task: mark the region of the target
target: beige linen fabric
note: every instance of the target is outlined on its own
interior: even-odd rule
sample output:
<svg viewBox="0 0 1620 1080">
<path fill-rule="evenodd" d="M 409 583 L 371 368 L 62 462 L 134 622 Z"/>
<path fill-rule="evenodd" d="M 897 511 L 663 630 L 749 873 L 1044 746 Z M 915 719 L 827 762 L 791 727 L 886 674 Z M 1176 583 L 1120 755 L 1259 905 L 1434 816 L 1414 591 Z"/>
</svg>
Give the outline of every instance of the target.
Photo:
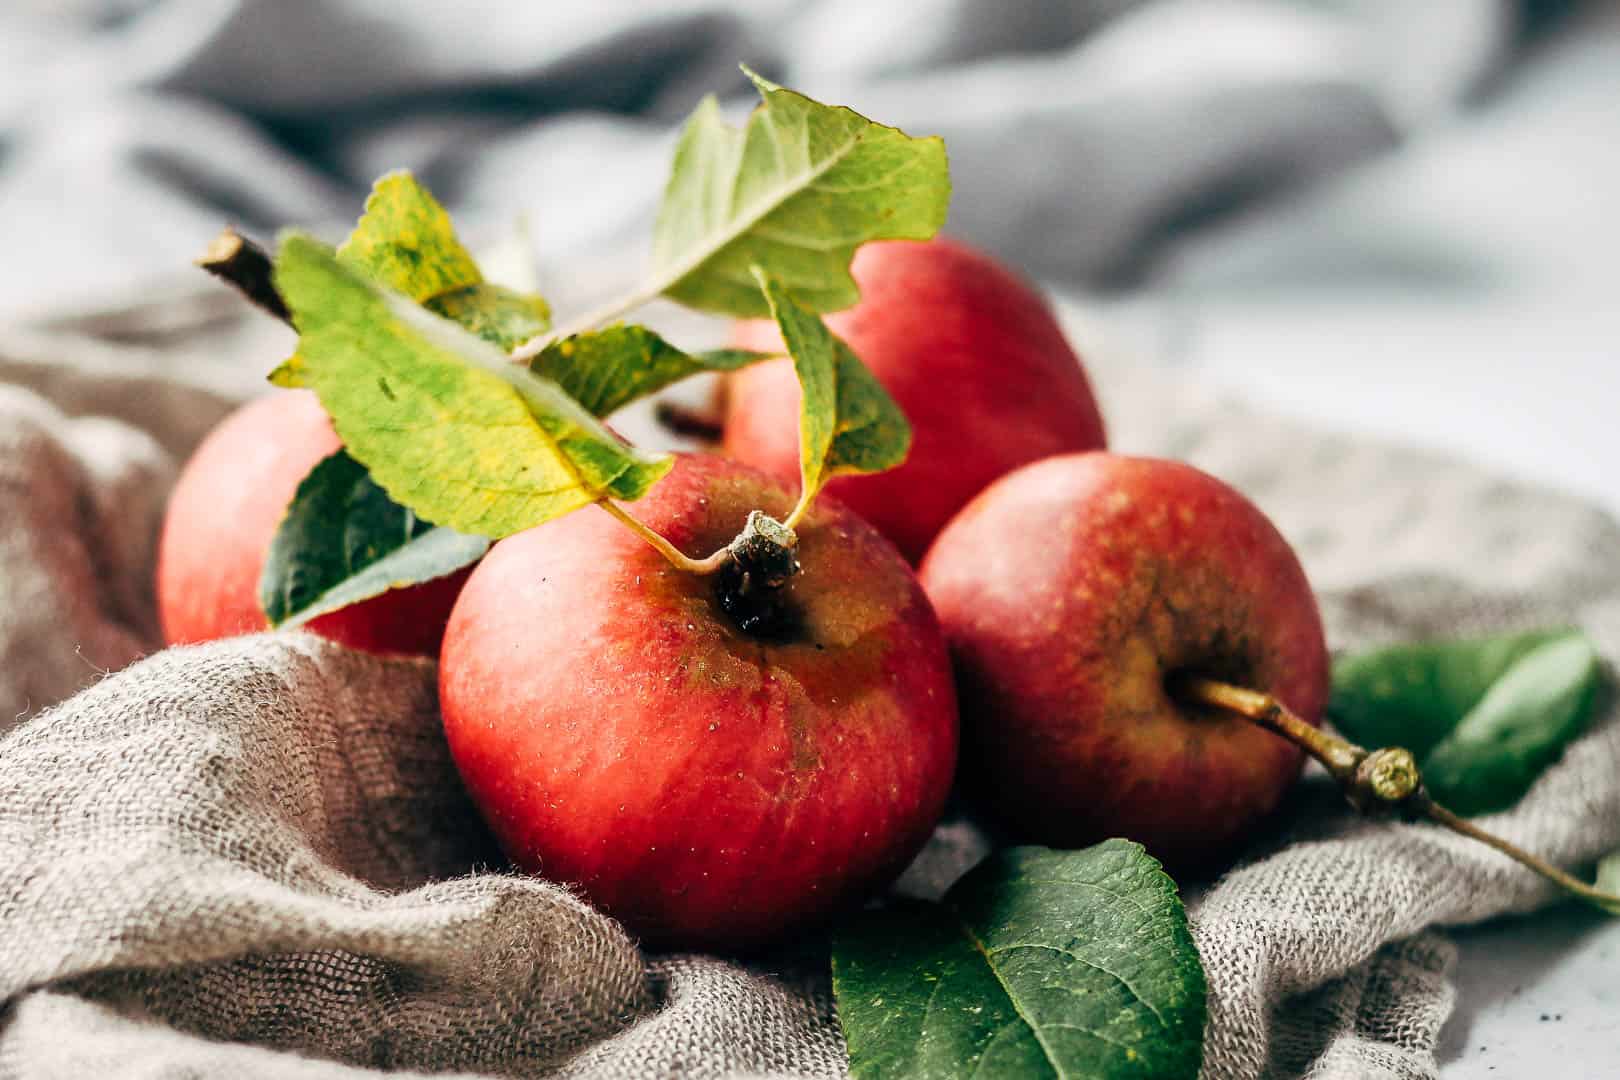
<svg viewBox="0 0 1620 1080">
<path fill-rule="evenodd" d="M 0 725 L 24 718 L 0 743 L 0 1077 L 360 1077 L 384 1069 L 416 1074 L 624 1077 L 842 1076 L 843 1043 L 813 942 L 743 965 L 707 956 L 643 956 L 618 927 L 557 885 L 506 873 L 460 790 L 438 731 L 431 663 L 360 656 L 306 635 L 269 635 L 139 656 L 156 648 L 148 582 L 163 493 L 185 448 L 252 385 L 287 341 L 206 301 L 99 318 L 94 330 L 135 344 L 0 336 Z M 1512 487 L 1445 459 L 1304 432 L 1138 369 L 1096 369 L 1117 448 L 1186 457 L 1248 491 L 1296 544 L 1320 593 L 1334 647 L 1573 622 L 1590 631 L 1611 663 L 1620 653 L 1620 534 L 1605 516 L 1574 501 Z M 1539 908 L 1555 898 L 1537 879 L 1490 851 L 1426 827 L 1357 822 L 1319 776 L 1296 791 L 1289 816 L 1223 881 L 1186 890 L 1212 993 L 1204 1076 L 1426 1077 L 1451 1000 L 1452 947 L 1434 928 Z M 1491 828 L 1568 866 L 1620 846 L 1620 728 L 1611 712 Z M 970 821 L 946 824 L 902 884 L 909 893 L 936 894 L 986 849 Z"/>
</svg>

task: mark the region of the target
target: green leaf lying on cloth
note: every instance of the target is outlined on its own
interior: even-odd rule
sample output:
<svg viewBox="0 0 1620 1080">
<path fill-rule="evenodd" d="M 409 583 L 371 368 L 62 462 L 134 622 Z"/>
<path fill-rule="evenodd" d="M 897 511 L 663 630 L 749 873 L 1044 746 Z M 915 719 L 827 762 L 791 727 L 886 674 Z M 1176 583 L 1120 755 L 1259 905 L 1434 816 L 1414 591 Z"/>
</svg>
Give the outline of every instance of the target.
<svg viewBox="0 0 1620 1080">
<path fill-rule="evenodd" d="M 750 271 L 756 263 L 784 281 L 804 306 L 820 313 L 852 306 L 860 295 L 848 269 L 856 247 L 873 239 L 928 239 L 944 223 L 951 190 L 944 143 L 940 138 L 917 138 L 869 120 L 847 108 L 827 106 L 749 73 L 763 99 L 741 130 L 726 123 L 714 98 L 705 99 L 683 129 L 655 228 L 652 281 L 646 289 L 698 309 L 748 318 L 768 314 Z"/>
<path fill-rule="evenodd" d="M 427 523 L 394 502 L 370 478 L 364 467 L 341 449 L 319 463 L 302 482 L 285 519 L 273 539 L 260 579 L 260 602 L 271 625 L 296 627 L 320 616 L 397 588 L 445 576 L 480 559 L 492 542 Z"/>
<path fill-rule="evenodd" d="M 626 445 L 553 382 L 511 362 L 497 348 L 376 284 L 337 260 L 330 248 L 296 233 L 284 240 L 276 262 L 276 285 L 291 310 L 299 333 L 304 380 L 317 392 L 347 450 L 393 498 L 427 520 L 463 532 L 497 539 L 606 498 L 633 500 L 644 494 L 673 464 L 668 456 L 646 454 Z"/>
<path fill-rule="evenodd" d="M 865 913 L 835 934 L 833 948 L 834 991 L 855 1077 L 891 1078 L 1192 1077 L 1199 1069 L 1206 1012 L 1206 981 L 1175 884 L 1137 843 L 1113 839 L 1082 851 L 1060 852 L 1031 846 L 997 851 L 955 886 L 942 904 Z"/>
<path fill-rule="evenodd" d="M 1335 665 L 1329 716 L 1345 735 L 1367 746 L 1404 746 L 1417 756 L 1429 789 L 1437 800 L 1461 814 L 1474 815 L 1508 808 L 1525 793 L 1538 775 L 1589 723 L 1602 677 L 1598 656 L 1590 641 L 1578 630 L 1555 630 L 1466 641 L 1393 646 L 1342 660 Z"/>
<path fill-rule="evenodd" d="M 577 334 L 549 344 L 529 365 L 533 371 L 554 381 L 597 417 L 605 417 L 633 401 L 651 395 L 684 378 L 706 371 L 733 371 L 766 358 L 769 354 L 733 349 L 687 354 L 644 326 L 616 324 L 598 331 Z"/>
</svg>

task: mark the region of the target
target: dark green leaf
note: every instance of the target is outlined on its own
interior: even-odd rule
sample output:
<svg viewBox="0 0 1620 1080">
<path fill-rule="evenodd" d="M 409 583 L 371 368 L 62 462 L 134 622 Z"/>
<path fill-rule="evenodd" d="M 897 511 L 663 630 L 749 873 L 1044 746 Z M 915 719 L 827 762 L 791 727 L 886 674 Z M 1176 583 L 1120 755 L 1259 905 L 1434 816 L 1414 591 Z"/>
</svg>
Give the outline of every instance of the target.
<svg viewBox="0 0 1620 1080">
<path fill-rule="evenodd" d="M 556 382 L 593 414 L 603 418 L 627 404 L 701 371 L 732 371 L 765 358 L 769 354 L 733 349 L 689 354 L 673 346 L 651 330 L 641 326 L 617 324 L 598 331 L 574 335 L 548 345 L 530 364 L 533 371 Z"/>
<path fill-rule="evenodd" d="M 1336 663 L 1329 716 L 1344 734 L 1366 746 L 1405 746 L 1417 756 L 1429 790 L 1437 800 L 1463 815 L 1502 810 L 1517 801 L 1540 773 L 1588 724 L 1601 678 L 1597 653 L 1579 630 L 1554 630 L 1474 640 L 1389 647 Z"/>
<path fill-rule="evenodd" d="M 802 390 L 800 434 L 802 491 L 811 497 L 829 477 L 843 473 L 872 473 L 895 467 L 904 461 L 910 449 L 911 429 L 899 407 L 844 342 L 829 331 L 820 317 L 805 309 L 762 267 L 753 270 L 794 364 Z"/>
<path fill-rule="evenodd" d="M 1511 666 L 1421 763 L 1427 785 L 1436 798 L 1458 813 L 1472 815 L 1507 809 L 1529 788 L 1535 779 L 1587 726 L 1600 677 L 1598 655 L 1583 635 L 1572 634 L 1532 649 Z"/>
<path fill-rule="evenodd" d="M 303 377 L 318 394 L 348 452 L 367 467 L 373 479 L 394 499 L 424 518 L 468 534 L 500 538 L 608 497 L 636 500 L 673 465 L 667 456 L 649 456 L 626 445 L 550 380 L 537 376 L 486 342 L 400 296 L 382 289 L 340 262 L 319 242 L 294 234 L 282 242 L 275 279 L 299 330 Z"/>
<path fill-rule="evenodd" d="M 1327 713 L 1341 732 L 1368 747 L 1403 746 L 1422 759 L 1454 729 L 1464 715 L 1525 654 L 1568 633 L 1561 629 L 1470 640 L 1419 643 L 1390 646 L 1337 660 L 1334 664 L 1332 694 Z"/>
<path fill-rule="evenodd" d="M 1000 850 L 962 880 L 940 904 L 865 913 L 833 935 L 834 991 L 856 1078 L 1194 1077 L 1200 1067 L 1206 1008 L 1206 981 L 1174 883 L 1137 844 L 1113 839 L 1083 851 L 1061 852 L 1029 847 Z"/>
<path fill-rule="evenodd" d="M 260 602 L 272 626 L 299 626 L 314 618 L 387 591 L 441 577 L 476 562 L 489 548 L 490 540 L 431 525 L 389 499 L 357 461 L 341 450 L 322 460 L 303 481 L 273 540 L 260 579 Z"/>
<path fill-rule="evenodd" d="M 763 99 L 742 130 L 726 124 L 713 97 L 700 104 L 681 134 L 655 230 L 653 280 L 648 289 L 699 309 L 749 318 L 767 314 L 750 272 L 756 263 L 787 283 L 807 308 L 828 312 L 853 305 L 859 295 L 848 268 L 855 249 L 864 242 L 884 238 L 928 239 L 942 227 L 951 193 L 944 144 L 939 138 L 915 138 L 871 121 L 846 108 L 826 106 L 749 73 Z"/>
</svg>

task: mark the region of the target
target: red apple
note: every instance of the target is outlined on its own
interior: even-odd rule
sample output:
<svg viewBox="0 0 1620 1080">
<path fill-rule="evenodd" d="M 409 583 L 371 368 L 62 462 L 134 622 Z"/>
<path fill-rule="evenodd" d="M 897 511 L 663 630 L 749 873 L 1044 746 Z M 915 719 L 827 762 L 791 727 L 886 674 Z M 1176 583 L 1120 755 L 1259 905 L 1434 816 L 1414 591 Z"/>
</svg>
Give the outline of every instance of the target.
<svg viewBox="0 0 1620 1080">
<path fill-rule="evenodd" d="M 936 620 L 909 566 L 883 537 L 849 510 L 823 498 L 798 527 L 801 572 L 786 588 L 788 620 L 763 637 L 743 631 L 718 604 L 716 579 L 678 570 L 601 509 L 588 509 L 498 542 L 469 580 L 453 612 L 442 651 L 439 693 L 449 744 L 468 789 L 510 857 L 521 867 L 573 885 L 649 942 L 670 947 L 746 949 L 854 903 L 900 871 L 929 836 L 950 786 L 956 752 L 957 714 L 948 657 Z M 717 457 L 687 457 L 634 508 L 635 515 L 690 556 L 705 555 L 729 543 L 754 508 L 782 518 L 794 503 L 793 493 L 757 471 Z"/>
<path fill-rule="evenodd" d="M 156 591 L 165 640 L 170 644 L 199 642 L 265 630 L 269 627 L 258 598 L 258 582 L 271 541 L 300 483 L 314 465 L 342 445 L 312 391 L 280 391 L 254 401 L 231 414 L 205 438 L 186 465 L 170 497 L 160 543 Z M 372 652 L 435 655 L 454 600 L 469 571 L 463 571 L 409 588 L 394 590 L 310 621 L 306 628 L 351 647 Z"/>
<path fill-rule="evenodd" d="M 825 489 L 874 524 L 915 563 L 950 517 L 989 483 L 1014 468 L 1059 453 L 1097 449 L 1105 444 L 1103 423 L 1084 372 L 1045 301 L 1028 283 L 988 256 L 956 242 L 940 239 L 927 242 L 875 242 L 860 247 L 851 268 L 862 295 L 858 305 L 827 317 L 828 326 L 843 338 L 894 398 L 911 422 L 915 439 L 907 463 L 886 473 L 834 478 Z M 724 440 L 726 454 L 786 479 L 798 476 L 800 391 L 789 360 L 758 364 L 730 377 Z M 734 336 L 738 346 L 763 350 L 782 348 L 774 322 L 740 322 Z"/>
<path fill-rule="evenodd" d="M 1261 512 L 1229 486 L 1185 464 L 1097 452 L 1052 458 L 1012 473 L 983 492 L 942 532 L 919 573 L 953 650 L 962 702 L 965 747 L 985 801 L 1030 838 L 1055 846 L 1080 846 L 1111 835 L 1138 840 L 1163 861 L 1187 869 L 1221 860 L 1274 807 L 1300 771 L 1303 756 L 1292 744 L 1238 717 L 1183 705 L 1166 688 L 1176 674 L 1198 674 L 1271 693 L 1314 725 L 1326 701 L 1329 667 L 1319 612 L 1303 570 L 1287 543 Z"/>
</svg>

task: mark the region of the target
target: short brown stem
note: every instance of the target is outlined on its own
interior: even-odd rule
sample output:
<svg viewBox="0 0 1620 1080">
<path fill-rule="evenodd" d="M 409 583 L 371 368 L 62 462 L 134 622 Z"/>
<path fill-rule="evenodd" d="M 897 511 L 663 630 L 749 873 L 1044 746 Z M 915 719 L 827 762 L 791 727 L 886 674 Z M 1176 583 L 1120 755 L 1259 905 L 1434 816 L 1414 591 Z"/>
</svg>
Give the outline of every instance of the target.
<svg viewBox="0 0 1620 1080">
<path fill-rule="evenodd" d="M 272 259 L 264 249 L 228 226 L 220 233 L 196 262 L 198 266 L 234 287 L 253 303 L 272 316 L 291 326 L 291 312 L 274 285 Z"/>
<path fill-rule="evenodd" d="M 712 412 L 692 408 L 668 401 L 659 401 L 654 408 L 654 415 L 657 422 L 672 434 L 711 444 L 719 444 L 723 434 L 722 420 Z"/>
<path fill-rule="evenodd" d="M 1606 892 L 1586 883 L 1436 803 L 1423 787 L 1421 772 L 1413 755 L 1403 747 L 1388 747 L 1370 751 L 1312 726 L 1269 694 L 1207 678 L 1188 676 L 1174 679 L 1169 691 L 1185 703 L 1221 709 L 1239 715 L 1285 738 L 1319 761 L 1339 784 L 1350 803 L 1366 814 L 1396 810 L 1411 818 L 1424 818 L 1493 848 L 1575 896 L 1615 914 L 1620 914 L 1620 894 Z"/>
</svg>

